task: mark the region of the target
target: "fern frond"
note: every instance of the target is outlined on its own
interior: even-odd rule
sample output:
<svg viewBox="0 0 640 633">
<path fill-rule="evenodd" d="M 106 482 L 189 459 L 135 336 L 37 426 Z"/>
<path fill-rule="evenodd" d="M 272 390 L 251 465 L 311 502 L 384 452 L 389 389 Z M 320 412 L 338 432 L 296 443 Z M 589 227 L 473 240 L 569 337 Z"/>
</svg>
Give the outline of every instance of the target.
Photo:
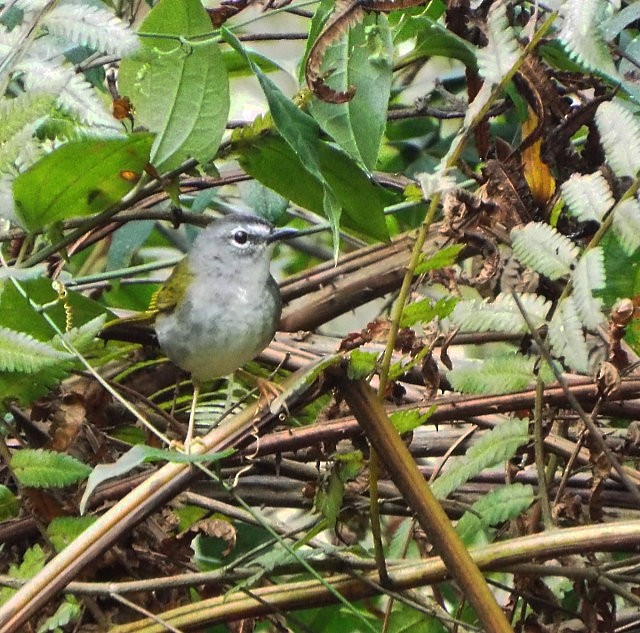
<svg viewBox="0 0 640 633">
<path fill-rule="evenodd" d="M 619 203 L 614 210 L 612 227 L 619 240 L 622 247 L 627 255 L 632 255 L 640 246 L 640 204 L 636 198 L 623 200 Z"/>
<path fill-rule="evenodd" d="M 453 323 L 458 326 L 464 331 L 478 332 L 485 331 L 501 331 L 513 333 L 528 333 L 528 327 L 511 294 L 501 294 L 491 303 L 478 300 L 470 300 L 460 301 L 455 307 L 450 317 Z M 546 323 L 546 316 L 552 304 L 539 295 L 526 293 L 519 296 L 525 310 L 536 328 Z"/>
<path fill-rule="evenodd" d="M 576 307 L 573 298 L 569 297 L 562 300 L 558 306 L 548 326 L 548 338 L 554 355 L 559 358 L 564 358 L 565 363 L 573 369 L 582 373 L 587 373 L 589 358 L 588 349 Z"/>
<path fill-rule="evenodd" d="M 625 176 L 635 178 L 640 170 L 640 124 L 635 116 L 617 100 L 600 104 L 596 112 L 595 119 L 607 161 L 618 178 Z"/>
<path fill-rule="evenodd" d="M 488 45 L 478 51 L 477 58 L 479 73 L 490 84 L 497 85 L 518 61 L 520 52 L 518 43 L 514 32 L 507 19 L 505 3 L 500 0 L 492 5 L 487 17 L 487 33 Z"/>
<path fill-rule="evenodd" d="M 600 221 L 606 212 L 612 207 L 615 202 L 610 188 L 600 171 L 590 174 L 574 174 L 566 181 L 561 186 L 562 195 L 571 215 L 582 221 L 594 220 Z"/>
<path fill-rule="evenodd" d="M 433 493 L 440 499 L 444 499 L 462 484 L 478 474 L 484 469 L 506 461 L 512 458 L 518 448 L 528 442 L 528 421 L 519 419 L 511 419 L 499 425 L 484 435 L 468 449 L 465 456 L 450 460 L 445 471 L 432 485 Z"/>
<path fill-rule="evenodd" d="M 41 369 L 60 362 L 69 360 L 73 357 L 68 353 L 59 351 L 48 344 L 37 340 L 24 333 L 0 327 L 0 371 L 33 373 Z"/>
<path fill-rule="evenodd" d="M 513 353 L 505 355 L 494 356 L 486 360 L 471 360 L 467 366 L 457 367 L 447 373 L 447 378 L 455 390 L 464 393 L 491 394 L 500 394 L 513 393 L 524 389 L 535 381 L 534 369 L 537 359 L 533 357 L 526 357 L 520 354 Z M 543 380 L 552 381 L 553 375 L 549 369 Z M 544 365 L 543 371 L 547 371 L 548 366 Z"/>
<path fill-rule="evenodd" d="M 17 134 L 27 126 L 33 127 L 39 118 L 49 113 L 54 103 L 54 99 L 53 95 L 31 90 L 29 93 L 24 93 L 15 98 L 11 99 L 7 98 L 0 100 L 0 144 L 4 143 L 14 135 Z"/>
<path fill-rule="evenodd" d="M 607 4 L 601 0 L 564 0 L 559 9 L 559 15 L 562 20 L 559 37 L 572 57 L 590 69 L 615 77 L 617 76 L 617 71 L 611 57 L 600 30 L 600 25 L 604 17 Z"/>
<path fill-rule="evenodd" d="M 85 4 L 67 3 L 57 5 L 43 18 L 43 24 L 53 34 L 66 39 L 75 44 L 87 46 L 93 49 L 121 57 L 131 54 L 139 47 L 138 37 L 118 18 L 110 12 L 97 6 L 90 6 Z"/>
<path fill-rule="evenodd" d="M 22 485 L 30 487 L 64 487 L 85 479 L 91 474 L 91 468 L 70 455 L 58 452 L 40 449 L 23 449 L 13 454 L 11 461 L 12 470 Z"/>
<path fill-rule="evenodd" d="M 472 542 L 476 545 L 475 538 L 477 532 L 516 518 L 528 509 L 535 500 L 533 486 L 515 483 L 494 489 L 472 504 L 471 508 L 466 511 L 456 526 L 456 530 L 459 534 L 465 545 L 470 546 Z"/>
<path fill-rule="evenodd" d="M 100 99 L 91 85 L 69 67 L 56 65 L 39 61 L 31 60 L 20 65 L 26 71 L 25 84 L 28 90 L 32 90 L 42 84 L 46 85 L 53 92 L 57 95 L 57 103 L 65 110 L 75 115 L 82 121 L 90 125 L 101 126 L 121 133 L 117 122 Z"/>
<path fill-rule="evenodd" d="M 82 352 L 88 349 L 96 340 L 97 335 L 103 328 L 106 321 L 106 315 L 101 315 L 78 327 L 72 327 L 69 331 L 64 333 L 62 337 L 65 341 L 72 344 L 78 351 Z M 51 340 L 51 345 L 57 349 L 66 350 L 59 337 L 57 336 Z"/>
<path fill-rule="evenodd" d="M 0 144 L 0 174 L 12 175 L 16 175 L 17 169 L 17 165 L 25 148 L 25 145 L 32 142 L 33 133 L 26 127 L 8 139 L 4 143 Z"/>
<path fill-rule="evenodd" d="M 15 209 L 13 191 L 13 176 L 0 174 L 0 218 L 1 218 L 17 225 L 20 225 Z"/>
<path fill-rule="evenodd" d="M 603 288 L 605 284 L 604 254 L 600 246 L 586 251 L 580 259 L 572 275 L 574 289 L 573 296 L 578 314 L 583 324 L 588 328 L 593 330 L 606 320 L 601 310 L 602 300 L 593 296 L 593 290 Z"/>
<path fill-rule="evenodd" d="M 522 228 L 514 228 L 511 233 L 513 251 L 519 261 L 552 280 L 567 274 L 575 267 L 579 251 L 578 247 L 570 240 L 561 234 L 557 230 L 546 223 L 531 222 Z"/>
</svg>

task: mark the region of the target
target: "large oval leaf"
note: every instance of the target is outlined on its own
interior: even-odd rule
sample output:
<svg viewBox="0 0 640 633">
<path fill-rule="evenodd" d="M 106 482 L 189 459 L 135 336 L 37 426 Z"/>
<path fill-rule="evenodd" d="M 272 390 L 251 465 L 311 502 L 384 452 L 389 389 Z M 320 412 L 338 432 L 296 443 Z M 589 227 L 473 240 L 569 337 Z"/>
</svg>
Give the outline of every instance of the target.
<svg viewBox="0 0 640 633">
<path fill-rule="evenodd" d="M 89 140 L 68 143 L 40 159 L 35 165 L 15 179 L 13 186 L 16 208 L 20 221 L 26 229 L 35 231 L 61 220 L 100 212 L 119 201 L 134 185 L 148 162 L 153 137 L 149 134 L 139 133 L 123 139 Z"/>
<path fill-rule="evenodd" d="M 229 91 L 226 67 L 217 43 L 211 39 L 197 40 L 212 31 L 210 19 L 199 0 L 161 0 L 151 11 L 140 27 L 139 33 L 144 35 L 142 52 L 133 59 L 124 59 L 120 67 L 119 84 L 121 93 L 129 97 L 134 105 L 136 121 L 157 134 L 151 155 L 152 162 L 158 170 L 166 171 L 176 167 L 189 158 L 194 158 L 202 163 L 211 160 L 218 149 L 226 124 L 229 108 Z"/>
</svg>

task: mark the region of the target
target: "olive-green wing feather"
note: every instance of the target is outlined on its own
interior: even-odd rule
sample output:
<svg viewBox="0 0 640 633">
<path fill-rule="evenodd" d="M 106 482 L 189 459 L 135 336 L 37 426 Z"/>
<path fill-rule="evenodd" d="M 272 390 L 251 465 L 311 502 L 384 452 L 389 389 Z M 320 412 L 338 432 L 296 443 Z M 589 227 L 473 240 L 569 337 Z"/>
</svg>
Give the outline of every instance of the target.
<svg viewBox="0 0 640 633">
<path fill-rule="evenodd" d="M 153 296 L 150 303 L 149 310 L 155 313 L 162 312 L 171 312 L 182 298 L 193 281 L 194 277 L 186 258 L 178 263 L 165 283 Z"/>
</svg>

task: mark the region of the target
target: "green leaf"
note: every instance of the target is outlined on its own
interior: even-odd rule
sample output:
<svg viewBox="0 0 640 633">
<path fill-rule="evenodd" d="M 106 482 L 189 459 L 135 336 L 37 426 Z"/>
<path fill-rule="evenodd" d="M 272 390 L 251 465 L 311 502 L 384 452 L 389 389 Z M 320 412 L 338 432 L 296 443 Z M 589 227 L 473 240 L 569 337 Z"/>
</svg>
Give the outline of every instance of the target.
<svg viewBox="0 0 640 633">
<path fill-rule="evenodd" d="M 370 352 L 354 349 L 349 355 L 348 377 L 352 380 L 363 379 L 369 376 L 375 369 L 379 358 L 379 354 L 375 352 Z"/>
<path fill-rule="evenodd" d="M 46 633 L 47 631 L 62 632 L 61 627 L 66 626 L 72 622 L 78 620 L 83 611 L 83 609 L 74 595 L 66 595 L 63 602 L 59 606 L 54 614 L 45 620 L 38 630 L 38 633 Z"/>
<path fill-rule="evenodd" d="M 421 259 L 420 263 L 416 266 L 415 274 L 420 275 L 433 270 L 437 270 L 456 264 L 458 256 L 466 246 L 465 244 L 453 244 L 441 249 L 432 255 Z"/>
<path fill-rule="evenodd" d="M 394 427 L 400 434 L 409 432 L 422 425 L 426 422 L 436 409 L 435 404 L 426 411 L 427 412 L 422 413 L 416 409 L 404 410 L 400 410 L 392 413 L 389 417 L 392 422 Z"/>
<path fill-rule="evenodd" d="M 314 119 L 301 110 L 288 98 L 279 89 L 251 60 L 241 43 L 229 30 L 222 28 L 221 33 L 226 42 L 237 52 L 245 57 L 246 61 L 252 68 L 266 96 L 271 116 L 276 127 L 281 135 L 299 158 L 303 167 L 324 184 L 324 180 L 320 169 L 318 151 L 319 134 L 320 130 Z"/>
<path fill-rule="evenodd" d="M 58 488 L 73 484 L 86 478 L 91 472 L 91 468 L 70 455 L 39 449 L 23 449 L 13 454 L 11 461 L 11 467 L 16 477 L 23 486 L 42 488 Z"/>
<path fill-rule="evenodd" d="M 65 361 L 69 361 L 73 358 L 71 354 L 59 350 L 46 343 L 41 342 L 25 334 L 0 327 L 0 371 L 33 373 L 40 369 Z"/>
<path fill-rule="evenodd" d="M 9 488 L 3 485 L 0 485 L 0 522 L 18 516 L 19 510 L 19 504 L 17 498 Z"/>
<path fill-rule="evenodd" d="M 473 70 L 477 70 L 476 53 L 473 46 L 438 22 L 426 15 L 410 16 L 405 19 L 400 32 L 396 34 L 395 41 L 415 38 L 415 45 L 405 57 L 401 57 L 399 61 L 401 64 L 421 58 L 437 56 L 457 59 Z"/>
<path fill-rule="evenodd" d="M 534 491 L 532 486 L 515 483 L 510 485 L 500 487 L 487 493 L 472 505 L 470 509 L 466 511 L 457 524 L 456 529 L 465 545 L 469 546 L 474 544 L 478 532 L 491 526 L 495 526 L 505 521 L 516 519 L 520 514 L 528 509 L 534 501 Z"/>
<path fill-rule="evenodd" d="M 512 296 L 508 294 L 501 293 L 491 302 L 476 300 L 462 300 L 457 303 L 451 315 L 451 320 L 464 331 L 503 331 L 515 333 L 528 333 L 528 326 Z M 523 293 L 519 298 L 527 314 L 536 328 L 546 323 L 546 316 L 551 307 L 551 303 L 541 296 L 529 293 Z"/>
<path fill-rule="evenodd" d="M 428 298 L 406 305 L 403 311 L 400 323 L 400 327 L 410 327 L 417 323 L 429 323 L 436 317 L 440 319 L 446 318 L 453 311 L 458 300 L 456 297 L 443 297 L 434 303 Z"/>
<path fill-rule="evenodd" d="M 273 224 L 277 225 L 283 217 L 289 204 L 288 200 L 255 180 L 238 183 L 238 187 L 241 197 L 256 215 L 266 219 Z"/>
<path fill-rule="evenodd" d="M 449 461 L 445 471 L 432 485 L 432 489 L 437 498 L 444 499 L 461 485 L 487 468 L 508 460 L 514 456 L 517 449 L 528 442 L 528 420 L 513 419 L 502 423 L 484 435 L 469 448 L 465 456 L 455 458 Z"/>
<path fill-rule="evenodd" d="M 48 557 L 47 553 L 44 551 L 40 545 L 37 544 L 26 550 L 21 565 L 12 564 L 9 568 L 8 574 L 11 578 L 23 580 L 28 580 L 43 568 Z M 9 587 L 4 587 L 0 589 L 0 605 L 4 604 L 17 590 Z"/>
<path fill-rule="evenodd" d="M 227 73 L 222 54 L 217 43 L 211 38 L 196 42 L 196 38 L 212 33 L 211 21 L 199 0 L 185 0 L 181 2 L 162 0 L 150 11 L 138 31 L 148 36 L 143 38 L 143 52 L 136 58 L 122 60 L 119 73 L 119 85 L 121 93 L 128 96 L 134 105 L 136 121 L 157 134 L 151 153 L 151 159 L 156 169 L 164 171 L 173 169 L 189 158 L 194 158 L 204 164 L 215 156 L 224 132 L 229 109 L 229 90 Z"/>
<path fill-rule="evenodd" d="M 39 230 L 61 220 L 94 214 L 103 211 L 117 202 L 130 190 L 148 162 L 153 137 L 146 133 L 136 133 L 125 139 L 87 140 L 68 143 L 46 155 L 14 180 L 13 187 L 16 209 L 24 227 L 31 231 Z"/>
<path fill-rule="evenodd" d="M 345 490 L 345 483 L 357 475 L 361 470 L 363 466 L 363 461 L 362 454 L 359 451 L 351 453 L 337 455 L 331 472 L 318 489 L 314 501 L 314 506 L 327 520 L 330 527 L 334 527 L 337 521 L 342 504 Z"/>
<path fill-rule="evenodd" d="M 187 454 L 172 450 L 163 450 L 141 444 L 133 447 L 119 458 L 114 464 L 101 464 L 95 467 L 88 480 L 80 505 L 80 512 L 84 513 L 89 498 L 96 487 L 101 483 L 111 478 L 120 476 L 145 463 L 159 461 L 167 461 L 175 463 L 210 463 L 218 461 L 232 454 L 235 450 L 229 449 L 217 453 L 199 454 Z"/>
<path fill-rule="evenodd" d="M 47 533 L 56 552 L 60 552 L 76 538 L 96 521 L 96 517 L 91 516 L 79 517 L 61 516 L 53 519 L 47 527 Z"/>
<path fill-rule="evenodd" d="M 352 85 L 356 90 L 354 98 L 346 103 L 338 104 L 327 103 L 314 97 L 311 104 L 311 112 L 322 128 L 355 160 L 369 170 L 375 168 L 386 123 L 386 117 L 391 87 L 393 50 L 391 32 L 385 15 L 372 13 L 366 16 L 363 22 L 348 30 L 344 37 L 328 48 L 323 57 L 323 67 L 333 70 L 326 83 L 336 91 L 345 91 Z"/>
<path fill-rule="evenodd" d="M 384 215 L 384 207 L 397 201 L 394 196 L 370 180 L 355 162 L 338 149 L 322 141 L 319 146 L 320 163 L 324 177 L 329 184 L 331 190 L 342 206 L 344 225 L 379 240 L 388 240 L 388 232 Z M 283 139 L 270 135 L 238 147 L 239 161 L 244 170 L 265 185 L 291 201 L 320 215 L 324 215 L 324 185 L 304 168 L 299 157 Z"/>
<path fill-rule="evenodd" d="M 460 368 L 455 368 L 447 373 L 447 378 L 455 390 L 464 393 L 492 394 L 503 394 L 516 392 L 524 389 L 535 381 L 534 369 L 537 361 L 536 357 L 526 357 L 519 354 L 510 353 L 506 355 L 495 355 L 483 361 L 470 359 Z M 546 382 L 553 382 L 553 374 L 547 364 L 543 363 L 539 369 L 542 379 Z"/>
</svg>

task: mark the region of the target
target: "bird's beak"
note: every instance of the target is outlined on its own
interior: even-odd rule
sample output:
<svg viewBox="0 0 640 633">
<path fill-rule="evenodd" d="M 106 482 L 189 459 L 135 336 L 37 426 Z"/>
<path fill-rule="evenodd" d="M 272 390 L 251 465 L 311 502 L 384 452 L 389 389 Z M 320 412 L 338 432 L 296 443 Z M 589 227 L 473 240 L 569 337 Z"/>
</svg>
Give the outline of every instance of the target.
<svg viewBox="0 0 640 633">
<path fill-rule="evenodd" d="M 269 244 L 274 242 L 281 241 L 295 237 L 298 235 L 298 230 L 291 228 L 285 228 L 281 229 L 278 229 L 274 231 L 268 236 L 267 241 Z"/>
</svg>

